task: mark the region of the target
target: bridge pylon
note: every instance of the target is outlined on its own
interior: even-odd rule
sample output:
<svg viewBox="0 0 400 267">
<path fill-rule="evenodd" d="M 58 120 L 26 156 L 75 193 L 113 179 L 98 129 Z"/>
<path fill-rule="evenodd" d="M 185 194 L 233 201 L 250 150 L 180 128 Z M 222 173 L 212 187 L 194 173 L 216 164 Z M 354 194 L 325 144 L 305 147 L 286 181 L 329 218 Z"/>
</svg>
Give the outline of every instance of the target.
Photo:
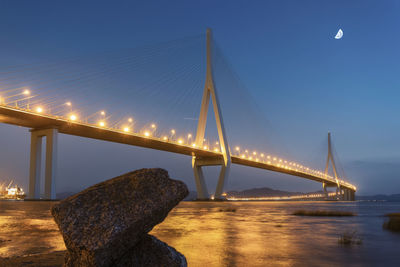
<svg viewBox="0 0 400 267">
<path fill-rule="evenodd" d="M 224 187 L 228 177 L 231 163 L 231 158 L 225 130 L 220 106 L 216 88 L 214 83 L 212 69 L 212 53 L 211 49 L 212 35 L 211 29 L 207 29 L 206 38 L 206 55 L 207 59 L 206 68 L 206 76 L 199 117 L 198 122 L 195 144 L 198 147 L 203 147 L 203 145 L 210 99 L 211 97 L 218 132 L 219 142 L 221 148 L 221 152 L 223 156 L 223 162 L 210 158 L 199 158 L 193 155 L 192 162 L 197 191 L 197 199 L 209 199 L 209 195 L 205 181 L 202 169 L 203 166 L 214 166 L 219 165 L 221 168 L 218 182 L 214 196 L 214 199 L 221 199 Z"/>
<path fill-rule="evenodd" d="M 325 168 L 325 176 L 328 176 L 329 164 L 331 161 L 335 179 L 337 185 L 336 192 L 336 196 L 341 199 L 342 194 L 339 180 L 338 173 L 336 167 L 335 160 L 332 151 L 331 134 L 332 133 L 328 132 L 328 153 Z M 323 188 L 326 195 L 326 197 L 328 197 L 327 190 L 326 191 L 327 184 L 323 183 Z"/>
</svg>

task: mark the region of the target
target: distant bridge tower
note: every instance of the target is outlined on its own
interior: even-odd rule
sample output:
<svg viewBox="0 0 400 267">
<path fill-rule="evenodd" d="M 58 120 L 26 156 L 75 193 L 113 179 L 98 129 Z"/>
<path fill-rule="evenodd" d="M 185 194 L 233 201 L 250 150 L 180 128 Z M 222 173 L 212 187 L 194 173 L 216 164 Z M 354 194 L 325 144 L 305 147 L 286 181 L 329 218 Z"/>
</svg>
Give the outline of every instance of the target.
<svg viewBox="0 0 400 267">
<path fill-rule="evenodd" d="M 199 158 L 194 155 L 192 159 L 192 166 L 194 173 L 197 191 L 197 199 L 208 199 L 209 196 L 202 169 L 203 166 L 221 166 L 221 168 L 218 182 L 214 196 L 215 199 L 220 199 L 223 192 L 224 186 L 228 177 L 231 163 L 231 159 L 221 111 L 216 88 L 214 83 L 212 69 L 212 53 L 211 49 L 212 35 L 211 29 L 207 29 L 206 38 L 206 55 L 207 59 L 206 68 L 206 77 L 198 123 L 195 143 L 197 147 L 203 147 L 203 144 L 205 132 L 210 98 L 211 96 L 218 133 L 221 150 L 223 157 L 223 162 L 213 159 L 203 158 Z"/>
<path fill-rule="evenodd" d="M 328 154 L 325 167 L 325 176 L 328 176 L 329 164 L 329 162 L 331 162 L 336 182 L 336 197 L 341 200 L 345 200 L 347 201 L 354 200 L 354 191 L 350 191 L 349 189 L 341 189 L 339 178 L 336 166 L 334 157 L 332 151 L 331 133 L 329 131 L 328 133 Z M 323 183 L 323 187 L 326 197 L 327 198 L 328 198 L 327 187 L 331 185 L 329 185 L 325 183 Z"/>
</svg>

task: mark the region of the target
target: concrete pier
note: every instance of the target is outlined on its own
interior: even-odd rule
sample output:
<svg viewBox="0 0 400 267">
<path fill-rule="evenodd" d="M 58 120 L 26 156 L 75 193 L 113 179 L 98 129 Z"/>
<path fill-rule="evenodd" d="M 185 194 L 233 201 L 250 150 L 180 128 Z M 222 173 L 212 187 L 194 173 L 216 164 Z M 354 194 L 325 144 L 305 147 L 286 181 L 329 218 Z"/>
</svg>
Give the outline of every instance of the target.
<svg viewBox="0 0 400 267">
<path fill-rule="evenodd" d="M 56 181 L 57 159 L 57 143 L 58 129 L 42 129 L 38 130 L 34 129 L 35 130 L 31 130 L 31 140 L 30 163 L 29 189 L 28 196 L 29 199 L 41 199 L 41 187 L 40 183 L 41 177 L 41 172 L 42 146 L 42 140 L 44 136 L 46 138 L 45 171 L 44 199 L 56 199 Z"/>
</svg>

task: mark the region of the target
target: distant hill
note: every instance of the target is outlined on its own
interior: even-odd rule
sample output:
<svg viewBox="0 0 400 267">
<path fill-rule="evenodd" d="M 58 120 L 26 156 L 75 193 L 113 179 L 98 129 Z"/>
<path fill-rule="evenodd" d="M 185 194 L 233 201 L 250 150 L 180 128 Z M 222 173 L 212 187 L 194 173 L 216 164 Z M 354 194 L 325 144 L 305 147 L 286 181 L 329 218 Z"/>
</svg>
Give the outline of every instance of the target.
<svg viewBox="0 0 400 267">
<path fill-rule="evenodd" d="M 266 187 L 262 187 L 264 188 L 257 188 L 249 189 L 241 191 L 229 191 L 226 193 L 228 198 L 229 197 L 238 197 L 242 198 L 251 197 L 266 197 L 283 196 L 302 195 L 305 193 L 301 192 L 293 192 L 277 190 Z"/>
<path fill-rule="evenodd" d="M 61 200 L 73 195 L 77 193 L 71 192 L 60 192 L 62 193 L 57 193 L 56 196 L 57 199 Z"/>
<path fill-rule="evenodd" d="M 197 192 L 195 191 L 189 191 L 189 192 L 188 196 L 182 201 L 191 201 L 196 199 L 197 197 Z"/>
<path fill-rule="evenodd" d="M 363 201 L 379 201 L 396 202 L 400 202 L 400 194 L 384 195 L 383 194 L 367 196 L 360 196 L 356 194 L 356 200 Z"/>
</svg>

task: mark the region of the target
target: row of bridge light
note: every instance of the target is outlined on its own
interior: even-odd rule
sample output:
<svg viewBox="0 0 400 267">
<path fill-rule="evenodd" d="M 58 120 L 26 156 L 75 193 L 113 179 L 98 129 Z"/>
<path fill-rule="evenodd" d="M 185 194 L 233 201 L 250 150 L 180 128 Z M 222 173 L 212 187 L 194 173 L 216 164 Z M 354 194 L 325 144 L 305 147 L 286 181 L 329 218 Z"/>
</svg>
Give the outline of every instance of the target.
<svg viewBox="0 0 400 267">
<path fill-rule="evenodd" d="M 0 104 L 4 104 L 15 103 L 15 107 L 18 108 L 18 102 L 33 98 L 31 95 L 31 90 L 26 89 L 21 92 L 10 96 L 4 97 L 0 96 Z M 96 125 L 97 127 L 106 128 L 114 130 L 119 130 L 112 127 L 107 127 L 106 116 L 106 111 L 102 110 L 92 114 L 86 118 L 86 122 L 90 118 L 91 118 L 95 115 L 99 114 L 103 117 L 94 124 L 86 123 L 90 125 Z M 128 118 L 126 123 L 122 126 L 120 130 L 126 133 L 134 133 L 132 125 L 134 124 L 133 118 Z M 59 117 L 45 112 L 45 108 L 41 105 L 37 105 L 32 109 L 29 108 L 29 104 L 28 102 L 26 110 L 40 114 L 48 115 L 52 116 Z M 153 137 L 154 133 L 157 128 L 157 124 L 153 123 L 148 128 L 144 130 L 142 134 L 146 137 Z M 84 122 L 79 120 L 79 115 L 71 110 L 66 117 L 68 121 L 74 122 L 85 123 Z M 161 138 L 163 141 L 170 142 L 176 134 L 176 129 L 170 129 L 170 135 L 163 135 Z M 180 137 L 175 143 L 182 145 L 186 145 L 184 138 Z M 24 99 L 16 99 L 7 103 L 6 100 L 12 98 L 18 97 L 19 96 L 24 96 Z M 72 103 L 69 101 L 61 104 L 72 108 Z M 192 134 L 187 134 L 187 144 L 192 138 Z M 206 150 L 210 150 L 208 145 L 204 145 L 203 147 L 198 147 Z M 218 147 L 214 147 L 213 152 L 220 152 L 220 149 Z M 195 143 L 192 143 L 192 147 L 197 147 Z M 220 143 L 216 142 L 216 146 Z M 204 141 L 208 141 L 205 138 Z"/>
<path fill-rule="evenodd" d="M 310 174 L 324 179 L 328 178 L 335 182 L 335 180 L 332 176 L 324 174 L 323 172 L 311 169 L 295 162 L 289 162 L 286 160 L 254 151 L 251 153 L 246 149 L 242 154 L 240 147 L 236 145 L 234 154 L 238 157 L 251 161 L 265 163 L 263 164 L 273 165 L 279 168 Z M 189 142 L 192 138 L 192 134 L 187 134 L 187 142 L 185 142 L 184 138 L 178 138 L 175 143 L 179 145 L 188 146 L 218 153 L 220 152 L 219 142 L 215 142 L 215 146 L 212 150 L 209 145 L 203 145 L 202 147 L 198 147 L 195 143 L 190 144 Z M 3 97 L 0 94 L 0 104 L 6 104 L 7 99 L 24 95 L 25 99 L 15 100 L 10 103 L 15 103 L 15 107 L 18 107 L 17 103 L 20 101 L 26 100 L 31 94 L 30 90 L 26 89 L 21 92 L 11 96 Z M 102 128 L 106 128 L 114 130 L 118 130 L 119 129 L 107 127 L 106 118 L 106 112 L 103 110 L 95 113 L 86 118 L 87 120 L 95 115 L 100 114 L 102 117 L 95 125 Z M 122 132 L 127 133 L 134 133 L 132 128 L 133 122 L 133 118 L 128 118 L 126 123 L 121 127 Z M 152 123 L 149 128 L 144 130 L 142 135 L 148 138 L 153 137 L 157 126 L 156 124 Z M 171 142 L 176 133 L 176 129 L 170 129 L 170 136 L 164 135 L 161 138 L 162 141 Z M 77 114 L 71 111 L 66 118 L 72 122 L 80 122 Z M 43 106 L 37 105 L 33 110 L 35 113 L 44 114 L 45 110 Z M 346 186 L 356 188 L 343 180 L 339 180 L 341 184 L 345 184 Z M 72 103 L 68 101 L 62 104 L 71 108 Z M 27 105 L 27 110 L 32 111 Z M 86 123 L 90 126 L 94 124 Z M 48 115 L 55 116 L 50 114 L 45 114 Z"/>
<path fill-rule="evenodd" d="M 283 200 L 300 199 L 315 198 L 319 198 L 326 197 L 326 195 L 324 194 L 305 194 L 303 195 L 283 196 L 260 197 L 226 197 L 227 200 L 236 201 L 253 201 L 272 200 Z M 327 193 L 328 197 L 337 197 L 339 193 L 333 192 L 329 192 Z"/>
<path fill-rule="evenodd" d="M 235 146 L 236 156 L 251 161 L 259 162 L 270 165 L 273 165 L 279 168 L 310 174 L 324 178 L 328 178 L 334 180 L 333 176 L 327 175 L 320 171 L 311 169 L 295 162 L 291 162 L 274 156 L 268 155 L 263 154 L 265 153 L 258 153 L 256 150 L 251 153 L 246 149 L 242 154 L 239 146 Z M 346 181 L 340 180 L 341 183 L 345 183 Z"/>
</svg>

